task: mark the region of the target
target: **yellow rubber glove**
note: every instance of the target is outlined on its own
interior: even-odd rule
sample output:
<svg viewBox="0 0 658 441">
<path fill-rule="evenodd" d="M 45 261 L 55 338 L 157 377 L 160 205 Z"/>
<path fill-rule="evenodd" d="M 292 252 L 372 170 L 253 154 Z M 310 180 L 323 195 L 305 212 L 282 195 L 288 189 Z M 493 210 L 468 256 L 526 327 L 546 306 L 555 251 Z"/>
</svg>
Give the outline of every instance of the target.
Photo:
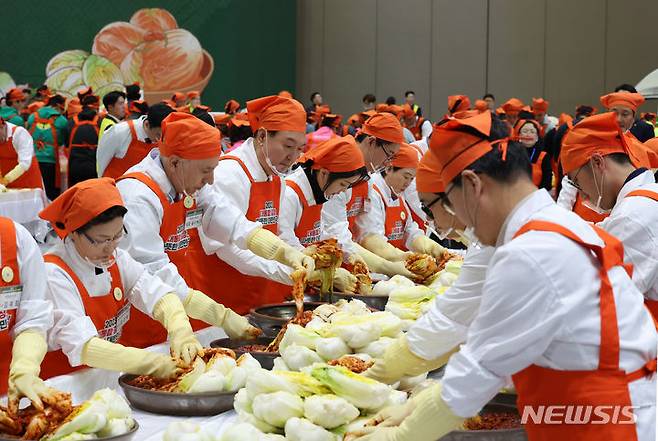
<svg viewBox="0 0 658 441">
<path fill-rule="evenodd" d="M 52 396 L 52 392 L 39 377 L 41 363 L 47 351 L 47 344 L 43 335 L 35 330 L 26 330 L 16 337 L 13 344 L 12 355 L 8 381 L 8 409 L 9 415 L 16 416 L 19 402 L 22 397 L 27 397 L 37 410 L 43 410 L 43 404 L 40 397 Z"/>
<path fill-rule="evenodd" d="M 402 275 L 408 278 L 416 277 L 411 272 L 406 269 L 404 261 L 391 262 L 377 255 L 355 243 L 356 250 L 360 257 L 364 260 L 371 271 L 377 273 L 386 275 L 390 277 L 397 275 Z"/>
<path fill-rule="evenodd" d="M 401 250 L 390 244 L 385 237 L 375 234 L 370 234 L 361 240 L 361 245 L 368 250 L 384 259 L 391 261 L 401 261 L 406 259 L 410 253 Z"/>
<path fill-rule="evenodd" d="M 11 183 L 18 179 L 21 176 L 27 171 L 21 164 L 18 164 L 4 176 L 4 180 L 3 185 L 6 185 Z"/>
<path fill-rule="evenodd" d="M 218 303 L 200 291 L 194 290 L 190 290 L 184 302 L 185 310 L 190 317 L 200 320 L 211 325 L 223 328 L 226 333 L 230 338 L 239 339 L 254 339 L 259 336 L 263 331 L 251 325 L 246 318 L 240 315 Z"/>
<path fill-rule="evenodd" d="M 82 354 L 82 363 L 91 367 L 100 368 L 120 372 L 124 372 L 137 375 L 149 375 L 161 378 L 170 378 L 176 375 L 179 368 L 174 360 L 169 356 L 148 351 L 148 350 L 129 347 L 107 341 L 97 337 L 94 337 L 85 344 Z"/>
<path fill-rule="evenodd" d="M 350 265 L 354 266 L 357 262 L 360 263 L 370 272 L 370 268 L 366 261 L 365 260 L 358 252 L 358 248 L 364 249 L 363 248 L 359 246 L 357 249 L 357 253 L 351 254 L 349 256 L 347 260 L 347 261 Z"/>
<path fill-rule="evenodd" d="M 352 294 L 355 293 L 357 281 L 356 277 L 344 268 L 337 268 L 333 279 L 334 285 L 334 291 L 344 293 L 348 293 Z"/>
<path fill-rule="evenodd" d="M 408 342 L 405 335 L 396 339 L 386 350 L 381 358 L 375 360 L 374 365 L 362 374 L 368 377 L 387 384 L 392 384 L 398 381 L 403 377 L 408 376 L 413 377 L 439 368 L 445 365 L 448 361 L 450 357 L 458 348 L 455 349 L 434 360 L 426 360 L 416 355 L 409 349 Z"/>
<path fill-rule="evenodd" d="M 386 421 L 374 427 L 367 427 L 346 436 L 345 440 L 374 441 L 435 441 L 450 432 L 462 427 L 464 418 L 454 415 L 441 397 L 441 384 L 437 384 L 423 391 L 411 400 L 411 405 L 405 404 L 403 410 L 411 412 L 398 427 L 393 427 Z M 377 415 L 375 419 L 381 420 Z M 385 410 L 390 413 L 390 409 Z"/>
<path fill-rule="evenodd" d="M 412 251 L 423 254 L 428 254 L 436 258 L 441 258 L 446 250 L 444 247 L 439 244 L 428 237 L 423 235 L 420 235 L 412 241 L 411 247 Z"/>
<path fill-rule="evenodd" d="M 161 323 L 167 330 L 169 338 L 171 353 L 174 358 L 181 359 L 185 365 L 189 365 L 195 358 L 197 354 L 202 348 L 193 331 L 185 309 L 183 305 L 176 294 L 171 293 L 162 297 L 156 304 L 153 311 L 153 317 Z"/>
<path fill-rule="evenodd" d="M 306 272 L 309 278 L 315 268 L 315 263 L 313 258 L 292 247 L 284 242 L 274 234 L 268 230 L 261 228 L 256 228 L 249 236 L 247 240 L 247 248 L 255 254 L 269 260 L 275 260 L 296 270 L 304 269 Z"/>
</svg>

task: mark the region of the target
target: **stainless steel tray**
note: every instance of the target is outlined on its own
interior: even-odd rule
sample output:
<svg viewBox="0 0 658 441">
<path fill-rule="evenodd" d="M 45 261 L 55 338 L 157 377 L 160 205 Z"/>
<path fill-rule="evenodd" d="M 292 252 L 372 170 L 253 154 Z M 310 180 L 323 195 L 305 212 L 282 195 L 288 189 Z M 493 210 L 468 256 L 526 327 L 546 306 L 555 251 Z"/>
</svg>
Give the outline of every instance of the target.
<svg viewBox="0 0 658 441">
<path fill-rule="evenodd" d="M 255 340 L 245 340 L 226 338 L 215 340 L 210 343 L 210 347 L 215 348 L 229 348 L 235 351 L 237 358 L 246 352 L 236 349 L 242 346 L 256 344 L 263 345 L 267 345 L 272 342 L 273 338 L 269 337 L 260 337 Z M 274 359 L 281 355 L 277 352 L 249 352 L 261 365 L 263 369 L 271 370 L 273 367 Z"/>
<path fill-rule="evenodd" d="M 263 336 L 274 338 L 285 324 L 295 316 L 296 312 L 296 308 L 293 302 L 268 304 L 252 309 L 249 316 L 249 321 L 255 326 L 263 330 Z M 318 302 L 304 302 L 304 311 L 313 310 L 324 303 Z"/>
<path fill-rule="evenodd" d="M 127 383 L 137 375 L 125 374 L 120 377 L 118 381 L 127 399 L 132 406 L 141 410 L 157 414 L 176 416 L 206 416 L 215 415 L 233 409 L 233 403 L 236 392 L 185 393 L 152 391 L 136 387 Z"/>
<path fill-rule="evenodd" d="M 131 441 L 134 437 L 139 428 L 139 424 L 135 419 L 135 426 L 128 432 L 124 434 L 108 437 L 99 438 L 95 438 L 96 441 Z M 14 441 L 21 440 L 21 438 L 13 437 L 8 437 L 5 435 L 0 434 L 0 441 Z"/>
</svg>

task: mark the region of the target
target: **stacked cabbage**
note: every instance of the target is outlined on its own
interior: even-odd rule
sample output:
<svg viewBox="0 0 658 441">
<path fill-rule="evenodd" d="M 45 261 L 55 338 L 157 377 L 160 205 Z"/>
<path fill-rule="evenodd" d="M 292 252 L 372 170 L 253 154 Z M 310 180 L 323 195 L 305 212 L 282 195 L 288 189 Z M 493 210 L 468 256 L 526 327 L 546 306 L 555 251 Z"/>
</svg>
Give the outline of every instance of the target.
<svg viewBox="0 0 658 441">
<path fill-rule="evenodd" d="M 95 392 L 91 398 L 80 406 L 51 434 L 43 439 L 47 441 L 66 441 L 89 440 L 121 435 L 131 431 L 135 425 L 135 421 L 132 417 L 131 409 L 125 399 L 112 390 L 106 388 Z"/>
<path fill-rule="evenodd" d="M 223 392 L 235 392 L 245 386 L 248 376 L 251 371 L 261 369 L 260 363 L 249 354 L 244 354 L 236 360 L 227 355 L 221 354 L 216 354 L 206 364 L 200 357 L 195 360 L 192 371 L 184 375 L 177 387 L 177 392 L 192 393 Z"/>
<path fill-rule="evenodd" d="M 387 385 L 354 373 L 340 366 L 332 366 L 322 363 L 315 363 L 299 372 L 287 371 L 268 371 L 263 369 L 252 371 L 244 388 L 235 395 L 234 407 L 241 423 L 230 428 L 222 436 L 221 441 L 264 440 L 286 439 L 296 441 L 341 441 L 344 434 L 384 407 L 406 402 L 407 397 L 404 392 L 396 391 Z M 277 434 L 285 434 L 285 438 L 272 436 Z"/>
</svg>

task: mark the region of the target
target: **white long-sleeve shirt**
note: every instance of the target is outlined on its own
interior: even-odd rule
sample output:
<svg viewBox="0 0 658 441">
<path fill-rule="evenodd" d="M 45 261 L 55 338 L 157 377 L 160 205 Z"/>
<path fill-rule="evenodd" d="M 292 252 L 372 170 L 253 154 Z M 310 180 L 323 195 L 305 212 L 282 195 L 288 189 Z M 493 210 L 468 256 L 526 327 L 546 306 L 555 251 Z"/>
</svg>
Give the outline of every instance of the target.
<svg viewBox="0 0 658 441">
<path fill-rule="evenodd" d="M 598 263 L 587 249 L 554 232 L 530 231 L 513 240 L 514 234 L 530 220 L 545 220 L 562 225 L 587 241 L 603 244 L 593 229 L 575 214 L 556 205 L 545 190 L 537 190 L 516 206 L 501 229 L 496 250 L 491 261 L 483 289 L 479 312 L 469 330 L 466 344 L 449 361 L 443 381 L 442 397 L 456 415 L 471 417 L 504 386 L 508 377 L 533 364 L 556 370 L 592 370 L 598 368 L 600 339 L 600 319 L 599 296 L 601 283 Z M 608 273 L 614 292 L 620 339 L 620 369 L 630 373 L 640 368 L 648 361 L 655 358 L 658 338 L 652 319 L 643 304 L 643 298 L 622 267 L 615 267 Z M 653 440 L 655 436 L 656 379 L 654 375 L 631 383 L 629 389 L 637 420 L 639 440 Z"/>
<path fill-rule="evenodd" d="M 49 346 L 51 350 L 61 349 L 67 356 L 72 366 L 80 365 L 82 352 L 86 342 L 98 335 L 98 330 L 86 312 L 80 293 L 73 280 L 68 273 L 54 263 L 46 263 L 48 282 L 48 295 L 54 306 L 54 325 L 48 334 Z M 123 286 L 123 292 L 128 302 L 147 315 L 151 316 L 155 305 L 164 295 L 173 292 L 173 288 L 163 282 L 157 277 L 152 275 L 139 263 L 123 250 L 117 249 L 116 262 L 118 266 Z M 110 294 L 112 281 L 109 271 L 104 271 L 97 276 L 94 265 L 81 258 L 70 239 L 63 242 L 59 241 L 49 252 L 61 258 L 71 268 L 81 281 L 91 297 L 101 297 Z"/>
<path fill-rule="evenodd" d="M 356 248 L 354 244 L 352 234 L 349 228 L 349 222 L 347 216 L 347 205 L 352 197 L 352 188 L 338 194 L 325 203 L 323 205 L 321 213 L 321 223 L 324 227 L 321 232 L 321 240 L 332 238 L 336 238 L 346 257 L 356 254 Z M 365 200 L 366 207 L 370 204 Z"/>
<path fill-rule="evenodd" d="M 427 360 L 432 360 L 438 358 L 465 341 L 470 326 L 478 312 L 482 295 L 482 291 L 488 267 L 494 252 L 496 248 L 484 246 L 479 248 L 469 246 L 459 276 L 452 286 L 436 299 L 430 310 L 411 326 L 406 335 L 411 350 L 415 354 Z"/>
<path fill-rule="evenodd" d="M 125 157 L 132 139 L 132 135 L 127 121 L 123 121 L 108 127 L 99 139 L 96 156 L 98 176 L 102 176 L 105 170 L 113 158 L 121 158 Z M 144 128 L 144 122 L 146 117 L 145 115 L 133 120 L 133 122 L 138 141 L 147 142 L 148 137 Z"/>
<path fill-rule="evenodd" d="M 633 280 L 641 292 L 649 299 L 658 300 L 658 203 L 646 197 L 625 197 L 633 190 L 648 190 L 658 194 L 658 186 L 651 171 L 646 171 L 627 182 L 620 190 L 615 204 L 609 216 L 597 225 L 621 240 L 624 246 L 625 261 L 633 264 Z"/>
<path fill-rule="evenodd" d="M 20 298 L 20 303 L 16 315 L 16 320 L 12 330 L 12 339 L 28 329 L 41 333 L 44 337 L 53 324 L 53 306 L 47 295 L 47 281 L 45 264 L 37 244 L 28 231 L 21 224 L 13 222 L 16 229 L 17 259 L 22 290 Z"/>
<path fill-rule="evenodd" d="M 386 217 L 386 206 L 393 207 L 398 207 L 402 202 L 401 198 L 397 197 L 394 199 L 390 188 L 380 173 L 372 174 L 368 184 L 369 188 L 368 193 L 368 197 L 370 201 L 369 209 L 364 213 L 358 216 L 356 224 L 358 235 L 357 240 L 360 241 L 370 235 L 377 235 L 386 239 L 385 225 Z M 412 217 L 408 216 L 405 220 L 405 246 L 410 249 L 412 242 L 420 235 L 424 235 Z M 382 194 L 375 190 L 374 185 L 381 191 Z M 387 200 L 382 200 L 382 195 Z"/>
<path fill-rule="evenodd" d="M 169 285 L 174 287 L 182 301 L 188 295 L 189 287 L 165 252 L 163 240 L 159 232 L 163 219 L 164 210 L 161 202 L 157 195 L 143 183 L 135 179 L 127 179 L 118 181 L 117 185 L 128 211 L 124 218 L 124 223 L 129 233 L 120 246 L 128 251 L 133 258 L 146 266 L 149 272 L 156 275 Z M 239 248 L 245 248 L 248 235 L 256 228 L 260 227 L 259 223 L 251 222 L 228 200 L 208 186 L 204 186 L 196 196 L 197 205 L 204 210 L 202 221 L 204 232 L 220 246 L 233 244 Z M 176 192 L 165 172 L 160 159 L 159 151 L 155 148 L 140 163 L 129 169 L 128 173 L 141 172 L 153 179 L 171 202 L 177 198 Z"/>
<path fill-rule="evenodd" d="M 27 170 L 31 166 L 32 160 L 35 154 L 33 139 L 29 131 L 22 127 L 6 122 L 7 126 L 7 134 L 12 136 L 12 145 L 17 154 L 17 162 L 23 169 Z"/>
</svg>

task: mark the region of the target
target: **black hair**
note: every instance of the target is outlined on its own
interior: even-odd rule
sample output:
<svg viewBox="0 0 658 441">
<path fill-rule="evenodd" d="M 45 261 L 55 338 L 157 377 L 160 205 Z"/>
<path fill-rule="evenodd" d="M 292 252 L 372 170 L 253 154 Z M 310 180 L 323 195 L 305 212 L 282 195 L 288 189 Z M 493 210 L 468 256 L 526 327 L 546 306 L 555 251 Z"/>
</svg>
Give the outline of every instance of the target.
<svg viewBox="0 0 658 441">
<path fill-rule="evenodd" d="M 158 103 L 150 107 L 148 111 L 146 120 L 147 120 L 151 128 L 160 127 L 162 122 L 168 115 L 174 111 L 171 107 L 166 104 L 162 103 Z"/>
<path fill-rule="evenodd" d="M 637 92 L 636 88 L 632 85 L 627 83 L 624 83 L 617 86 L 614 91 L 617 92 L 622 91 L 626 91 L 632 93 L 637 93 Z"/>
<path fill-rule="evenodd" d="M 493 141 L 505 138 L 509 136 L 510 134 L 509 126 L 502 120 L 496 115 L 492 113 L 491 115 L 492 119 L 492 123 L 490 131 L 489 141 Z"/>
<path fill-rule="evenodd" d="M 402 169 L 402 167 L 392 166 L 391 167 L 393 172 L 396 172 Z M 383 177 L 387 176 L 385 175 L 387 174 L 385 169 L 380 172 L 380 173 L 382 176 Z"/>
<path fill-rule="evenodd" d="M 376 98 L 374 94 L 368 93 L 363 96 L 362 101 L 364 103 L 374 103 L 376 102 Z"/>
<path fill-rule="evenodd" d="M 99 101 L 99 100 L 98 96 L 91 94 L 85 94 L 80 101 L 81 105 L 84 107 L 94 106 L 98 105 Z"/>
<path fill-rule="evenodd" d="M 316 95 L 320 95 L 320 93 L 318 92 L 313 92 L 310 97 L 310 100 L 312 103 Z"/>
<path fill-rule="evenodd" d="M 328 202 L 324 195 L 324 189 L 320 188 L 317 176 L 317 170 L 312 168 L 313 162 L 314 161 L 310 160 L 298 165 L 304 172 L 310 184 L 314 199 L 315 199 L 316 203 L 321 204 Z M 360 182 L 366 181 L 370 178 L 366 167 L 362 167 L 354 171 L 348 172 L 330 172 L 325 188 L 338 179 L 348 179 L 357 176 L 361 176 Z"/>
<path fill-rule="evenodd" d="M 214 120 L 214 118 L 205 110 L 201 109 L 197 107 L 193 110 L 192 115 L 203 121 L 209 125 L 213 127 L 216 127 Z"/>
<path fill-rule="evenodd" d="M 524 119 L 534 119 L 534 115 L 533 113 L 526 110 L 521 110 L 518 115 L 518 118 L 519 120 Z"/>
<path fill-rule="evenodd" d="M 229 124 L 227 129 L 231 144 L 234 144 L 240 141 L 243 141 L 253 136 L 253 134 L 250 125 L 244 125 L 240 126 L 232 124 Z"/>
<path fill-rule="evenodd" d="M 390 96 L 386 99 L 385 104 L 390 105 L 395 105 L 396 103 L 396 98 L 392 96 Z"/>
<path fill-rule="evenodd" d="M 50 106 L 64 105 L 66 101 L 66 98 L 61 95 L 57 94 L 54 95 L 47 99 L 47 105 Z"/>
<path fill-rule="evenodd" d="M 149 107 L 148 103 L 144 101 L 137 100 L 132 102 L 133 106 L 138 109 L 140 115 L 145 115 L 149 112 Z M 132 112 L 135 113 L 137 112 Z"/>
<path fill-rule="evenodd" d="M 620 153 L 614 153 L 604 156 L 608 158 L 609 158 L 614 162 L 620 165 L 632 165 L 630 158 L 627 154 L 618 152 Z"/>
<path fill-rule="evenodd" d="M 482 99 L 485 100 L 488 98 L 490 98 L 495 101 L 495 97 L 494 95 L 490 93 L 486 93 L 483 97 Z"/>
<path fill-rule="evenodd" d="M 119 99 L 120 98 L 126 98 L 126 94 L 124 92 L 120 91 L 111 91 L 104 96 L 102 100 L 105 107 L 107 109 L 111 106 L 115 105 Z"/>
<path fill-rule="evenodd" d="M 465 169 L 484 174 L 496 181 L 496 182 L 507 183 L 513 182 L 521 177 L 530 180 L 532 175 L 530 162 L 528 155 L 524 146 L 517 142 L 509 141 L 507 147 L 504 161 L 503 158 L 503 150 L 500 143 L 493 144 L 493 149 L 485 154 L 470 165 Z M 459 186 L 462 184 L 461 175 L 459 175 L 452 180 L 454 185 Z M 471 130 L 463 130 L 466 132 L 471 132 Z"/>
<path fill-rule="evenodd" d="M 592 115 L 594 111 L 594 107 L 587 105 L 578 105 L 576 109 L 576 119 L 580 116 L 590 116 Z"/>
<path fill-rule="evenodd" d="M 377 137 L 375 143 L 377 147 L 384 147 L 394 143 L 378 138 Z M 358 143 L 362 142 L 366 137 L 370 136 L 372 136 L 364 133 L 359 133 L 355 139 Z"/>
<path fill-rule="evenodd" d="M 415 92 L 411 90 L 409 90 L 405 92 L 405 98 L 410 94 L 414 94 L 415 96 Z"/>
<path fill-rule="evenodd" d="M 138 85 L 132 84 L 126 86 L 126 96 L 128 100 L 133 101 L 139 100 L 141 99 L 140 92 L 140 86 Z"/>
<path fill-rule="evenodd" d="M 123 218 L 128 211 L 126 207 L 118 205 L 109 208 L 97 216 L 75 231 L 79 233 L 83 233 L 87 231 L 94 226 L 98 225 L 105 224 L 119 217 Z M 64 225 L 58 223 L 55 225 L 59 228 L 63 229 Z"/>
</svg>

